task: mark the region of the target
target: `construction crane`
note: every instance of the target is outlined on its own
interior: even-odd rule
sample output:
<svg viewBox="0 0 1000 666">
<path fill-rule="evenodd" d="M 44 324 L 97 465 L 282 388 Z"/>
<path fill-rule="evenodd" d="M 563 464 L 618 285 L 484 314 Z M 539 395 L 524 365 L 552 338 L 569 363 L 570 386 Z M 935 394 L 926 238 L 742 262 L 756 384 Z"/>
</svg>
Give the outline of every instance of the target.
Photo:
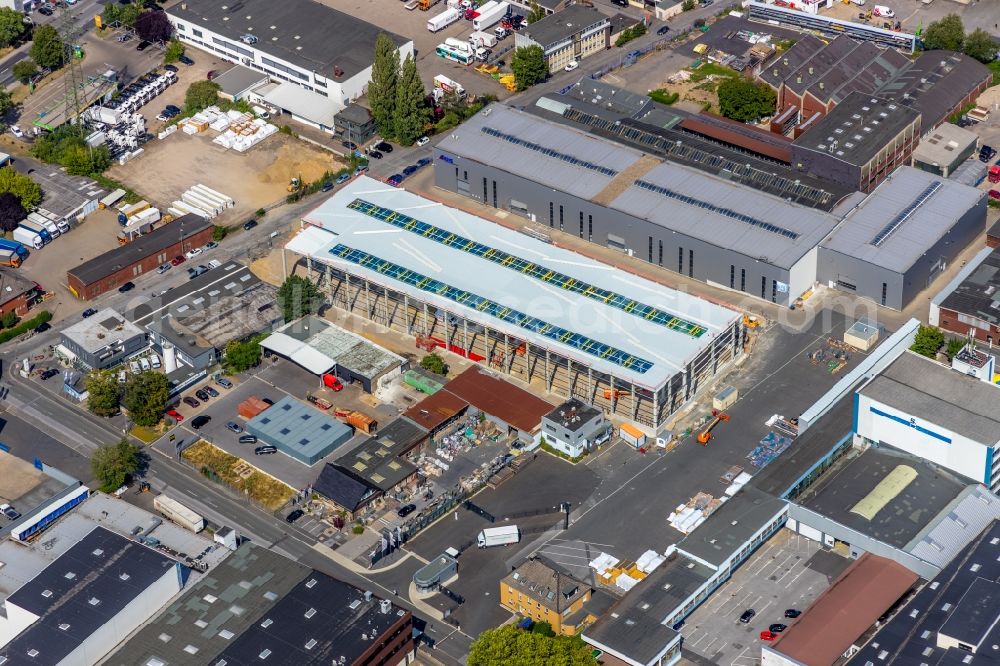
<svg viewBox="0 0 1000 666">
<path fill-rule="evenodd" d="M 712 417 L 713 417 L 706 427 L 697 435 L 698 444 L 705 445 L 713 438 L 712 431 L 721 422 L 730 420 L 730 416 L 727 414 L 718 410 L 712 409 Z"/>
</svg>

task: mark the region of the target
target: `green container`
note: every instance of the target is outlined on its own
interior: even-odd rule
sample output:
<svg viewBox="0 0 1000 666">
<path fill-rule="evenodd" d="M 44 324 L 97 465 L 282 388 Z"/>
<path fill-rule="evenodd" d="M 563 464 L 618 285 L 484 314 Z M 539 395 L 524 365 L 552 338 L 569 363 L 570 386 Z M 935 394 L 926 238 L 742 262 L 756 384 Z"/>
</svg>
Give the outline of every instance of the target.
<svg viewBox="0 0 1000 666">
<path fill-rule="evenodd" d="M 413 370 L 408 370 L 403 375 L 404 383 L 415 388 L 419 391 L 431 395 L 435 393 L 443 387 L 443 383 L 439 382 Z"/>
</svg>

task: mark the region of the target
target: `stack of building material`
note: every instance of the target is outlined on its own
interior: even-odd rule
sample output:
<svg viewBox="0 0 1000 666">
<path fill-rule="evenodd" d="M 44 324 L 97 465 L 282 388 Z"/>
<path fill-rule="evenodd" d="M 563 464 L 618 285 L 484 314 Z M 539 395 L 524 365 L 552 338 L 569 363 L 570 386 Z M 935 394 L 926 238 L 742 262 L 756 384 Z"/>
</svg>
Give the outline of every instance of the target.
<svg viewBox="0 0 1000 666">
<path fill-rule="evenodd" d="M 790 446 L 793 440 L 788 437 L 769 432 L 765 437 L 760 440 L 759 445 L 750 452 L 747 457 L 756 467 L 763 468 L 777 457 Z"/>
<path fill-rule="evenodd" d="M 244 152 L 278 131 L 275 126 L 250 114 L 230 111 L 227 118 L 229 127 L 213 140 L 213 142 L 226 148 Z"/>
<path fill-rule="evenodd" d="M 727 487 L 724 494 L 728 497 L 732 497 L 734 495 L 752 478 L 750 474 L 742 472 L 734 479 L 732 484 Z"/>
<path fill-rule="evenodd" d="M 718 499 L 701 491 L 686 503 L 678 506 L 668 517 L 669 524 L 675 529 L 684 534 L 688 534 L 702 524 L 708 516 L 712 513 L 728 498 Z"/>
<path fill-rule="evenodd" d="M 251 419 L 257 416 L 271 406 L 255 396 L 252 396 L 239 404 L 238 409 L 238 414 L 245 419 Z"/>
<path fill-rule="evenodd" d="M 639 581 L 625 573 L 619 574 L 615 580 L 615 585 L 620 589 L 626 592 L 630 591 Z"/>
<path fill-rule="evenodd" d="M 655 570 L 658 566 L 664 562 L 666 558 L 655 551 L 651 550 L 648 550 L 641 555 L 636 562 L 637 567 L 643 574 L 648 574 Z"/>
</svg>

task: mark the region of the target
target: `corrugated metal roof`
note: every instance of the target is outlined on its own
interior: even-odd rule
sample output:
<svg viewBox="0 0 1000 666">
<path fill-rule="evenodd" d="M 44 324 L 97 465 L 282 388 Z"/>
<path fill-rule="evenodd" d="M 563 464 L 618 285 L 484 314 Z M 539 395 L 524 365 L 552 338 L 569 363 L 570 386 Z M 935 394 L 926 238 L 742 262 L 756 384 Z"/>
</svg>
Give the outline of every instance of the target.
<svg viewBox="0 0 1000 666">
<path fill-rule="evenodd" d="M 868 196 L 820 246 L 901 273 L 906 271 L 946 234 L 961 215 L 981 202 L 986 196 L 986 192 L 907 166 L 898 169 Z M 941 182 L 940 188 L 917 208 L 880 246 L 871 243 L 893 218 L 906 210 L 920 194 L 935 182 Z"/>
<path fill-rule="evenodd" d="M 937 518 L 933 521 L 903 549 L 942 569 L 979 534 L 992 522 L 1000 519 L 1000 499 L 981 485 L 970 486 L 941 511 Z"/>
</svg>

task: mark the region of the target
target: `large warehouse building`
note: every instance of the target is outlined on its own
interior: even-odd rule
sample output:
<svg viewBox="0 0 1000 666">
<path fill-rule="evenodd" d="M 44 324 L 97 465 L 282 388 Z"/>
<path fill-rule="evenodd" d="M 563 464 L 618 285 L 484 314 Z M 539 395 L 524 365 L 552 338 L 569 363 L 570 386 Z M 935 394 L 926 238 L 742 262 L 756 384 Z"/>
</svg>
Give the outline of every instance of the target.
<svg viewBox="0 0 1000 666">
<path fill-rule="evenodd" d="M 205 0 L 186 0 L 170 7 L 166 12 L 180 41 L 211 51 L 226 60 L 267 74 L 273 82 L 262 96 L 263 101 L 291 114 L 296 119 L 332 133 L 334 129 L 334 114 L 364 94 L 370 81 L 375 42 L 380 31 L 386 34 L 398 45 L 401 60 L 414 53 L 412 41 L 313 0 L 243 0 L 228 3 Z"/>
<path fill-rule="evenodd" d="M 328 293 L 334 305 L 409 335 L 444 338 L 447 348 L 526 381 L 541 381 L 551 392 L 580 399 L 655 429 L 742 351 L 742 323 L 738 313 L 638 277 L 363 176 L 349 184 L 306 217 L 306 226 L 286 248 L 308 259 L 310 276 Z"/>
<path fill-rule="evenodd" d="M 618 250 L 680 274 L 782 305 L 791 305 L 820 282 L 900 310 L 944 268 L 985 223 L 985 193 L 905 166 L 867 196 L 827 183 L 819 183 L 780 164 L 736 152 L 683 130 L 683 119 L 646 101 L 630 105 L 629 92 L 606 103 L 618 90 L 583 81 L 590 96 L 567 94 L 541 98 L 537 115 L 494 104 L 453 131 L 435 147 L 435 185 L 523 217 L 533 223 Z"/>
</svg>

